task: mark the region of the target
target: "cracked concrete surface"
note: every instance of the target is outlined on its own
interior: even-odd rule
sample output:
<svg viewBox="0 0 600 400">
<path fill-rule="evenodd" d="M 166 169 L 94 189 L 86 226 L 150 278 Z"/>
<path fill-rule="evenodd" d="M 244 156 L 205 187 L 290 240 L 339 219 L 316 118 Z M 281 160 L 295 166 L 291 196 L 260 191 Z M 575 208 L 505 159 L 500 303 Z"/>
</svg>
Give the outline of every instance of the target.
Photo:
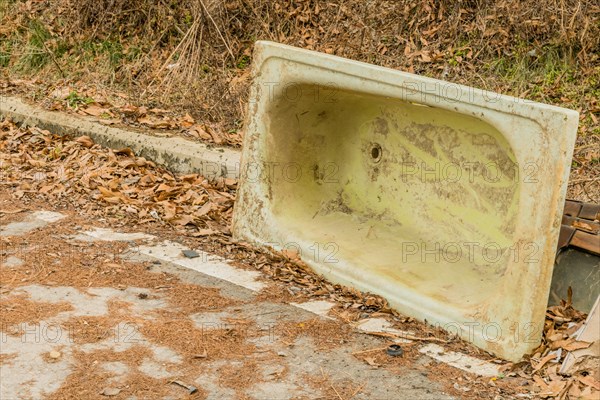
<svg viewBox="0 0 600 400">
<path fill-rule="evenodd" d="M 203 368 L 185 383 L 201 388 L 205 399 L 233 399 L 238 398 L 267 399 L 324 398 L 326 388 L 308 384 L 305 379 L 310 376 L 327 376 L 332 385 L 346 385 L 352 381 L 358 389 L 353 399 L 380 399 L 441 400 L 452 398 L 443 392 L 439 384 L 432 381 L 416 368 L 408 368 L 400 373 L 374 367 L 353 356 L 353 352 L 381 346 L 377 338 L 355 332 L 331 349 L 320 348 L 311 335 L 300 335 L 291 342 L 284 341 L 284 333 L 276 328 L 282 323 L 301 323 L 317 318 L 328 320 L 327 312 L 331 307 L 331 303 L 318 301 L 296 304 L 287 304 L 255 299 L 264 285 L 255 272 L 237 269 L 222 259 L 211 256 L 187 259 L 179 255 L 182 246 L 169 244 L 153 245 L 154 237 L 147 235 L 114 234 L 95 229 L 92 234 L 72 235 L 70 241 L 115 239 L 125 241 L 135 240 L 148 242 L 140 247 L 132 242 L 133 251 L 122 253 L 124 261 L 149 262 L 153 273 L 169 273 L 177 276 L 181 281 L 208 288 L 218 288 L 222 296 L 238 303 L 214 310 L 181 316 L 200 329 L 220 329 L 244 320 L 251 321 L 256 334 L 247 340 L 257 348 L 243 360 L 213 359 L 201 360 Z M 15 327 L 2 327 L 0 355 L 8 358 L 0 360 L 0 399 L 46 398 L 57 391 L 76 369 L 75 352 L 92 353 L 106 348 L 120 355 L 138 345 L 148 349 L 150 353 L 134 368 L 125 359 L 100 362 L 99 368 L 110 375 L 104 383 L 108 388 L 120 388 L 133 373 L 158 379 L 171 389 L 173 398 L 182 395 L 184 390 L 168 383 L 186 373 L 186 359 L 174 348 L 160 344 L 143 335 L 137 324 L 128 321 L 147 323 L 159 318 L 157 312 L 171 310 L 161 290 L 128 286 L 121 289 L 110 287 L 77 288 L 66 285 L 49 286 L 35 283 L 16 287 L 8 292 L 0 291 L 0 300 L 7 301 L 25 296 L 29 301 L 55 304 L 68 303 L 71 307 L 39 322 L 20 326 L 21 331 L 15 334 Z M 75 319 L 83 321 L 91 317 L 107 317 L 114 302 L 121 304 L 127 318 L 111 328 L 112 335 L 92 343 L 79 343 L 73 332 L 61 330 L 62 323 Z M 3 229 L 3 235 L 25 235 L 31 231 L 63 220 L 56 215 L 43 223 L 38 214 L 25 216 L 23 223 L 14 223 Z M 222 383 L 222 375 L 232 368 L 242 368 L 246 362 L 254 363 L 253 382 L 244 388 L 232 388 Z M 2 270 L 14 270 L 28 266 L 12 255 L 2 259 Z M 160 264 L 150 263 L 160 259 Z"/>
<path fill-rule="evenodd" d="M 48 211 L 37 211 L 27 216 L 27 218 L 22 221 L 14 222 L 0 228 L 0 237 L 16 236 L 20 236 L 39 228 L 44 227 L 65 217 L 62 214 Z"/>
</svg>

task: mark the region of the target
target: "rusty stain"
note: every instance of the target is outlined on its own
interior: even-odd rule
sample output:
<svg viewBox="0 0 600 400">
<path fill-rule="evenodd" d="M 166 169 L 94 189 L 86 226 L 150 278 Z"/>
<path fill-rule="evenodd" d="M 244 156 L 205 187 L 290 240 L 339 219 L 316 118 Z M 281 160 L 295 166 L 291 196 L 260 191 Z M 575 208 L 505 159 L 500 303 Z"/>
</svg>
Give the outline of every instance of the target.
<svg viewBox="0 0 600 400">
<path fill-rule="evenodd" d="M 235 237 L 257 243 L 292 241 L 306 247 L 302 260 L 330 279 L 383 295 L 402 312 L 431 322 L 458 321 L 497 325 L 509 333 L 515 324 L 532 322 L 534 327 L 542 323 L 552 267 L 552 259 L 560 218 L 557 208 L 563 199 L 577 122 L 577 112 L 546 106 L 503 97 L 487 103 L 460 86 L 468 100 L 449 103 L 437 102 L 443 95 L 428 97 L 414 88 L 433 84 L 429 79 L 275 44 L 259 42 L 255 49 L 255 87 L 270 82 L 293 83 L 301 95 L 292 101 L 279 93 L 250 107 L 244 151 L 272 162 L 295 163 L 304 167 L 302 176 L 295 182 L 278 175 L 270 179 L 240 183 L 240 200 L 235 204 L 233 231 Z M 535 340 L 526 342 L 522 333 L 504 336 L 497 342 L 483 340 L 481 327 L 470 337 L 465 337 L 486 350 L 515 361 L 536 345 Z M 314 256 L 307 246 L 335 242 L 337 263 L 329 265 Z M 475 257 L 453 261 L 443 258 L 461 254 L 455 247 L 439 251 L 435 245 L 474 243 Z M 513 246 L 521 249 L 530 244 L 539 245 L 539 259 L 529 264 L 511 253 Z M 336 87 L 335 103 L 313 96 L 328 85 Z M 536 181 L 524 181 L 526 162 L 537 161 Z M 487 243 L 498 244 L 498 257 L 492 262 L 481 253 Z M 406 244 L 425 246 L 413 254 L 402 250 Z M 405 86 L 413 89 L 405 98 L 395 97 Z M 376 143 L 382 151 L 372 152 Z M 450 172 L 460 175 L 453 181 Z"/>
</svg>

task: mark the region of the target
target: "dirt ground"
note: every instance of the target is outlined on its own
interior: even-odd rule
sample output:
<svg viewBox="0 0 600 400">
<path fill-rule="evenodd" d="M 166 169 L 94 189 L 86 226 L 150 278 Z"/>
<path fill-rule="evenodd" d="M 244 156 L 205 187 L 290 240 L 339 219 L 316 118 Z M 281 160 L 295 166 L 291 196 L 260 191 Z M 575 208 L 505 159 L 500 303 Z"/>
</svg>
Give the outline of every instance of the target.
<svg viewBox="0 0 600 400">
<path fill-rule="evenodd" d="M 62 210 L 43 226 L 35 217 L 43 205 L 15 202 L 3 191 L 0 202 L 5 213 L 22 210 L 11 215 L 12 223 L 4 222 L 0 298 L 2 398 L 131 398 L 245 398 L 268 399 L 365 398 L 452 399 L 443 383 L 445 374 L 462 375 L 416 352 L 417 342 L 405 345 L 405 350 L 417 364 L 407 360 L 393 361 L 383 351 L 390 340 L 360 333 L 345 321 L 324 314 L 320 316 L 291 305 L 278 295 L 278 286 L 257 275 L 254 291 L 147 255 L 160 252 L 161 241 L 173 237 L 164 234 L 142 240 L 129 235 L 116 242 L 114 232 L 104 230 L 102 240 L 89 233 L 107 225 L 78 216 L 73 210 Z M 198 388 L 194 395 L 172 381 L 181 382 Z M 372 356 L 364 362 L 362 354 Z M 464 379 L 477 380 L 466 375 Z"/>
<path fill-rule="evenodd" d="M 0 184 L 1 258 L 0 277 L 0 370 L 3 398 L 191 398 L 428 399 L 597 398 L 599 385 L 589 366 L 566 376 L 557 374 L 556 350 L 582 346 L 571 337 L 586 316 L 566 304 L 549 309 L 543 344 L 521 363 L 513 364 L 497 359 L 443 331 L 398 314 L 382 298 L 328 282 L 305 267 L 294 255 L 264 252 L 231 240 L 228 227 L 237 183 L 231 180 L 208 182 L 198 175 L 177 176 L 126 150 L 116 151 L 100 147 L 84 137 L 73 140 L 34 128 L 21 129 L 5 120 L 0 129 L 2 173 Z M 404 351 L 402 358 L 388 355 L 386 348 L 397 341 Z M 188 258 L 181 254 L 186 249 L 197 251 L 198 257 Z M 197 388 L 194 395 L 173 381 Z"/>
</svg>

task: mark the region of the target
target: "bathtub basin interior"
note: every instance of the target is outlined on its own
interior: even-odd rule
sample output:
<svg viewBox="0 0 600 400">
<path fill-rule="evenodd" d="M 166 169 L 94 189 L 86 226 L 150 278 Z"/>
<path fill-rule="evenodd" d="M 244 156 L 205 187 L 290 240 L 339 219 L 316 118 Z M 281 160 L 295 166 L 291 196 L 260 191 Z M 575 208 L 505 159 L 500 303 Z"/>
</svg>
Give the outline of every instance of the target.
<svg viewBox="0 0 600 400">
<path fill-rule="evenodd" d="M 270 211 L 277 221 L 287 245 L 298 244 L 304 257 L 322 265 L 328 272 L 345 274 L 350 281 L 368 281 L 372 287 L 384 281 L 397 283 L 397 295 L 416 293 L 439 302 L 469 308 L 487 300 L 498 290 L 497 280 L 506 270 L 513 246 L 520 187 L 514 154 L 504 136 L 493 126 L 473 116 L 400 100 L 351 91 L 336 90 L 334 97 L 315 101 L 314 93 L 323 93 L 328 89 L 304 83 L 294 88 L 293 95 L 286 91 L 269 103 L 264 158 L 268 164 L 281 166 L 280 173 L 269 174 L 267 184 Z M 338 271 L 349 264 L 353 268 Z"/>
</svg>

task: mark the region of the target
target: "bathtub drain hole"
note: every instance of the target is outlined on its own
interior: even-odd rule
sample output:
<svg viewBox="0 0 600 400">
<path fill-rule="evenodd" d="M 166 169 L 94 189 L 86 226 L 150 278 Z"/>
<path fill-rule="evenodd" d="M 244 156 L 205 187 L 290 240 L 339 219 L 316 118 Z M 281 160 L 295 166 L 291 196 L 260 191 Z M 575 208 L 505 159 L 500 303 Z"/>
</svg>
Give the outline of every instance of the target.
<svg viewBox="0 0 600 400">
<path fill-rule="evenodd" d="M 371 146 L 370 155 L 371 157 L 374 162 L 379 162 L 382 156 L 382 149 L 380 145 L 376 143 L 375 143 Z"/>
</svg>

